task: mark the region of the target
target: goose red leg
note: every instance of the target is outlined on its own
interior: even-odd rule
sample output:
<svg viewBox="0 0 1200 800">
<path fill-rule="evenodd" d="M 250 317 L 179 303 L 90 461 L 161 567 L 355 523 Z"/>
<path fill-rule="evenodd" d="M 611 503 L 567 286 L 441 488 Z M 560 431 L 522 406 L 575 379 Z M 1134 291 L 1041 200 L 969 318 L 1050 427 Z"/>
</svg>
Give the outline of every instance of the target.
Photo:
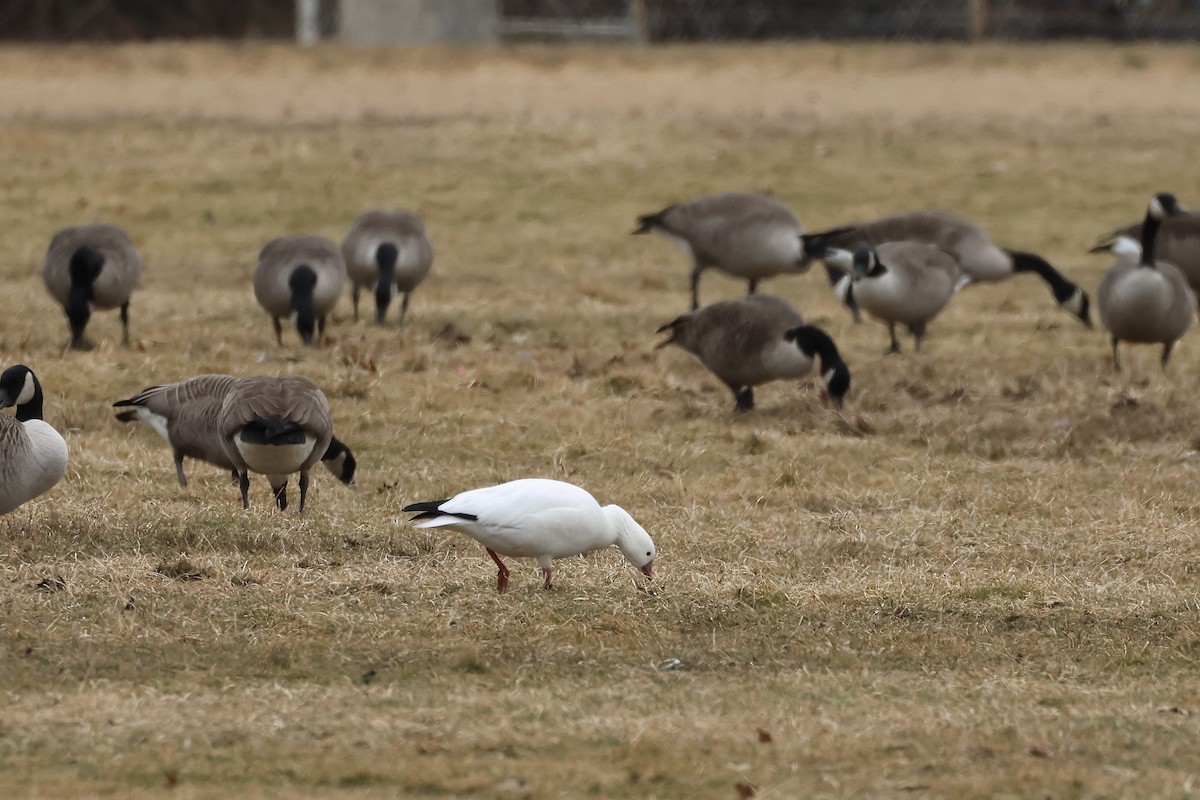
<svg viewBox="0 0 1200 800">
<path fill-rule="evenodd" d="M 498 593 L 504 593 L 507 587 L 509 574 L 509 570 L 500 558 L 496 552 L 489 548 L 486 548 L 489 555 L 498 567 L 497 587 Z"/>
<path fill-rule="evenodd" d="M 544 590 L 552 590 L 552 567 L 541 568 L 544 576 Z"/>
</svg>

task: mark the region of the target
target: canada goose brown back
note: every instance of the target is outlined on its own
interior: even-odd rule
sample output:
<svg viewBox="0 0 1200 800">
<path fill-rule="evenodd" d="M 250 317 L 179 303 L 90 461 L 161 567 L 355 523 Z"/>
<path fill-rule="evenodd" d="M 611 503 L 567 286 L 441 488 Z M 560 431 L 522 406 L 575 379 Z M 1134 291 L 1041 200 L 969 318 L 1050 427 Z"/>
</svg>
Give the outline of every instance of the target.
<svg viewBox="0 0 1200 800">
<path fill-rule="evenodd" d="M 995 245 L 981 227 L 965 217 L 945 211 L 918 211 L 892 215 L 868 222 L 856 223 L 804 236 L 804 247 L 815 256 L 829 247 L 852 251 L 863 245 L 876 246 L 893 242 L 913 241 L 934 245 L 952 256 L 960 267 L 959 287 L 972 283 L 1001 281 L 1021 272 L 1035 272 L 1048 284 L 1057 303 L 1090 328 L 1090 301 L 1086 292 L 1066 278 L 1044 258 L 1032 253 L 1003 249 Z"/>
<path fill-rule="evenodd" d="M 128 308 L 132 292 L 138 285 L 142 271 L 141 261 L 129 237 L 118 227 L 105 222 L 63 229 L 53 236 L 43 263 L 42 277 L 49 292 L 66 312 L 71 332 L 71 348 L 86 349 L 90 347 L 83 335 L 93 309 L 105 310 L 119 307 L 123 329 L 122 344 L 129 345 Z"/>
<path fill-rule="evenodd" d="M 52 489 L 64 475 L 68 461 L 67 446 L 61 435 L 43 419 L 43 394 L 40 383 L 30 368 L 23 364 L 6 368 L 0 375 L 0 408 L 16 407 L 15 417 L 0 412 L 0 516 Z"/>
<path fill-rule="evenodd" d="M 419 216 L 409 211 L 370 210 L 356 218 L 342 243 L 342 250 L 351 286 L 354 316 L 357 322 L 360 292 L 364 288 L 372 288 L 375 294 L 377 323 L 382 325 L 392 298 L 397 291 L 403 295 L 399 323 L 404 323 L 412 291 L 427 277 L 433 262 L 433 248 L 423 223 Z"/>
<path fill-rule="evenodd" d="M 333 433 L 331 414 L 326 397 L 312 380 L 298 376 L 273 377 L 258 376 L 239 380 L 225 397 L 218 424 L 224 450 L 238 473 L 244 508 L 248 508 L 248 471 L 267 475 L 273 487 L 285 484 L 288 475 L 299 471 L 300 511 L 304 510 L 311 467 L 327 452 Z"/>
<path fill-rule="evenodd" d="M 340 249 L 328 238 L 316 236 L 286 236 L 271 241 L 262 249 L 253 277 L 254 294 L 260 305 L 271 315 L 278 342 L 282 346 L 282 319 L 294 316 L 297 329 L 305 346 L 320 346 L 319 336 L 323 336 L 327 316 L 336 306 L 346 279 L 346 268 Z"/>
<path fill-rule="evenodd" d="M 902 324 L 914 335 L 916 349 L 920 347 L 927 326 L 948 304 L 955 293 L 961 274 L 958 261 L 938 246 L 917 241 L 887 242 L 874 247 L 862 246 L 855 252 L 849 265 L 852 271 L 854 297 L 862 309 L 888 325 L 890 336 L 889 353 L 900 352 L 900 345 L 895 333 L 895 325 Z"/>
<path fill-rule="evenodd" d="M 770 381 L 802 377 L 810 372 L 818 359 L 830 397 L 839 407 L 849 386 L 849 373 L 831 339 L 819 329 L 805 324 L 801 315 L 782 298 L 766 295 L 750 295 L 740 298 L 714 303 L 680 316 L 657 330 L 670 335 L 656 347 L 676 345 L 693 355 L 734 392 L 737 411 L 753 408 L 753 387 Z"/>
<path fill-rule="evenodd" d="M 1200 215 L 1184 212 L 1162 220 L 1155 239 L 1156 259 L 1176 266 L 1184 275 L 1193 291 L 1200 292 Z M 1090 252 L 1117 252 L 1119 239 L 1125 239 L 1126 249 L 1136 249 L 1140 256 L 1142 223 L 1120 228 L 1101 238 Z"/>
<path fill-rule="evenodd" d="M 1139 259 L 1121 258 L 1103 275 L 1098 291 L 1100 319 L 1111 334 L 1113 366 L 1120 369 L 1118 350 L 1120 341 L 1136 343 L 1158 343 L 1163 345 L 1161 364 L 1166 367 L 1174 344 L 1190 326 L 1196 303 L 1195 296 L 1183 272 L 1174 265 L 1156 258 L 1157 232 L 1166 220 L 1182 212 L 1173 195 L 1162 193 L 1151 199 L 1141 231 L 1141 253 Z"/>
<path fill-rule="evenodd" d="M 699 307 L 698 288 L 700 274 L 706 268 L 716 268 L 734 277 L 747 279 L 749 294 L 754 293 L 760 280 L 782 274 L 805 272 L 810 264 L 799 237 L 805 231 L 798 217 L 779 200 L 765 195 L 735 192 L 723 192 L 672 205 L 656 213 L 640 216 L 635 234 L 656 232 L 674 241 L 692 258 L 691 289 L 693 310 Z"/>
<path fill-rule="evenodd" d="M 120 410 L 115 417 L 122 422 L 143 421 L 155 430 L 173 449 L 178 483 L 187 487 L 187 479 L 183 469 L 183 459 L 187 457 L 201 460 L 235 474 L 234 465 L 227 455 L 219 431 L 219 418 L 225 397 L 240 379 L 230 375 L 208 374 L 172 384 L 150 387 L 130 398 L 113 403 Z M 346 445 L 333 437 L 321 462 L 340 480 L 353 488 L 355 484 L 356 460 Z M 280 491 L 286 483 L 274 487 L 277 501 L 281 499 Z M 283 505 L 286 505 L 286 494 L 282 494 Z"/>
</svg>

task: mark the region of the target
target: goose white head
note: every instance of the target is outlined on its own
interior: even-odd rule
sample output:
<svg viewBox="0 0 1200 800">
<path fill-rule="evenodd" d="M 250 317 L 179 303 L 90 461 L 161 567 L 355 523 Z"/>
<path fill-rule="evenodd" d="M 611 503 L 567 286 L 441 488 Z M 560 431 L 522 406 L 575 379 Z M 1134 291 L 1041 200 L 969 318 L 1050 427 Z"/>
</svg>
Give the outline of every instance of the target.
<svg viewBox="0 0 1200 800">
<path fill-rule="evenodd" d="M 642 526 L 638 523 L 621 507 L 614 505 L 606 505 L 604 510 L 616 532 L 617 539 L 616 543 L 628 561 L 636 567 L 648 578 L 653 578 L 653 563 L 656 556 L 656 548 L 651 538 Z"/>
</svg>

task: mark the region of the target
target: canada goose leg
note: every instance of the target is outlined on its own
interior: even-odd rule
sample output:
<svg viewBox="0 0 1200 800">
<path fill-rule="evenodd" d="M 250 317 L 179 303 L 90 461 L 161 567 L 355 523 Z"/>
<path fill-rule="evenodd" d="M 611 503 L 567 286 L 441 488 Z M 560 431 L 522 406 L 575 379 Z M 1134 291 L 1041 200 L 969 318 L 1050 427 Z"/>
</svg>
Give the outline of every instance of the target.
<svg viewBox="0 0 1200 800">
<path fill-rule="evenodd" d="M 273 324 L 277 339 L 277 343 L 281 348 L 283 346 L 282 337 L 282 325 L 280 319 L 276 317 L 277 318 L 273 318 Z"/>
<path fill-rule="evenodd" d="M 740 390 L 734 389 L 736 403 L 735 412 L 745 412 L 753 409 L 754 403 L 753 386 L 746 386 Z"/>
<path fill-rule="evenodd" d="M 752 295 L 756 293 L 758 283 L 758 279 L 752 278 L 748 280 L 748 295 Z"/>
<path fill-rule="evenodd" d="M 302 471 L 299 478 L 300 498 L 299 512 L 303 514 L 309 483 L 309 475 L 307 471 Z"/>
<path fill-rule="evenodd" d="M 703 268 L 698 264 L 693 267 L 690 280 L 691 296 L 691 310 L 695 310 L 699 308 L 698 291 L 700 276 Z"/>
<path fill-rule="evenodd" d="M 1168 342 L 1164 344 L 1161 359 L 1161 364 L 1164 371 L 1167 366 L 1170 355 L 1171 354 L 1174 342 Z"/>
<path fill-rule="evenodd" d="M 186 476 L 183 467 L 183 460 L 184 456 L 183 452 L 179 450 L 174 450 L 174 458 L 178 483 L 182 487 L 187 487 L 188 485 Z"/>
<path fill-rule="evenodd" d="M 544 567 L 542 571 L 544 578 L 543 589 L 547 591 L 552 590 L 552 567 Z"/>
<path fill-rule="evenodd" d="M 914 347 L 917 352 L 919 352 L 926 329 L 925 323 L 916 323 L 918 324 L 908 326 L 909 330 L 914 338 Z"/>
<path fill-rule="evenodd" d="M 287 483 L 286 481 L 278 487 L 273 489 L 274 496 L 277 506 L 280 511 L 286 510 L 288 504 L 287 495 Z"/>
<path fill-rule="evenodd" d="M 239 471 L 234 467 L 231 471 L 232 482 L 236 484 L 239 482 Z"/>
<path fill-rule="evenodd" d="M 242 471 L 238 473 L 239 486 L 244 510 L 249 508 L 248 497 L 249 481 L 248 472 Z"/>
<path fill-rule="evenodd" d="M 486 548 L 489 555 L 496 564 L 498 568 L 497 585 L 497 591 L 502 594 L 506 591 L 508 583 L 509 571 L 507 567 L 495 551 L 490 548 Z"/>
<path fill-rule="evenodd" d="M 357 324 L 359 320 L 359 309 L 360 287 L 357 283 L 352 288 L 352 297 L 354 320 Z"/>
<path fill-rule="evenodd" d="M 1119 359 L 1118 350 L 1119 340 L 1114 336 L 1112 339 L 1112 362 L 1114 371 L 1121 372 L 1121 365 Z"/>
<path fill-rule="evenodd" d="M 122 345 L 126 347 L 130 346 L 128 309 L 129 305 L 128 301 L 120 306 L 120 317 L 123 328 L 123 332 Z"/>
<path fill-rule="evenodd" d="M 397 327 L 403 326 L 409 305 L 411 292 L 404 292 L 401 304 L 401 308 L 398 322 L 397 323 Z"/>
<path fill-rule="evenodd" d="M 901 347 L 895 331 L 895 322 L 889 322 L 888 324 L 890 339 L 890 345 L 889 350 L 885 351 L 885 355 L 895 354 L 901 352 Z"/>
</svg>

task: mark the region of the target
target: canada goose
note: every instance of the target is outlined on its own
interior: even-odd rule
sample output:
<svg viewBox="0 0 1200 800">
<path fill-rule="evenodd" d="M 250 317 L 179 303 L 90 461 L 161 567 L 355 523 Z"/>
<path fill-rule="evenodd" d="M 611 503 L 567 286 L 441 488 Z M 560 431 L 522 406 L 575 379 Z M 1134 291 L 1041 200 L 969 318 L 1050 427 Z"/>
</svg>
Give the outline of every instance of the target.
<svg viewBox="0 0 1200 800">
<path fill-rule="evenodd" d="M 352 290 L 354 317 L 357 322 L 360 291 L 365 287 L 373 287 L 376 305 L 376 322 L 382 325 L 393 296 L 398 292 L 403 294 L 398 325 L 404 323 L 412 291 L 427 277 L 432 265 L 433 249 L 421 219 L 413 212 L 372 210 L 364 213 L 355 220 L 342 243 L 342 250 Z"/>
<path fill-rule="evenodd" d="M 42 276 L 48 290 L 66 312 L 71 332 L 70 348 L 79 350 L 90 349 L 91 345 L 84 339 L 84 332 L 93 310 L 119 308 L 123 329 L 122 344 L 129 345 L 128 310 L 131 294 L 138 284 L 142 270 L 141 261 L 129 237 L 120 229 L 110 224 L 99 223 L 67 228 L 56 233 L 52 239 L 42 267 Z"/>
<path fill-rule="evenodd" d="M 523 479 L 464 492 L 448 499 L 416 503 L 404 507 L 402 511 L 416 514 L 412 519 L 418 528 L 445 527 L 465 533 L 483 544 L 498 568 L 497 589 L 502 594 L 507 588 L 509 572 L 500 555 L 536 558 L 542 570 L 544 590 L 552 589 L 552 560 L 617 545 L 628 560 L 648 578 L 653 578 L 654 544 L 647 532 L 621 507 L 614 505 L 601 506 L 589 492 L 575 485 L 555 480 Z"/>
<path fill-rule="evenodd" d="M 278 343 L 282 345 L 282 318 L 291 317 L 305 346 L 320 346 L 313 332 L 323 337 L 327 314 L 335 307 L 346 278 L 345 265 L 339 248 L 327 238 L 316 236 L 285 236 L 271 241 L 262 250 L 253 276 L 254 292 L 259 303 L 272 317 Z"/>
<path fill-rule="evenodd" d="M 1156 258 L 1175 265 L 1184 275 L 1193 291 L 1200 294 L 1200 214 L 1183 212 L 1163 219 L 1155 237 Z M 1143 223 L 1138 223 L 1115 230 L 1103 237 L 1090 249 L 1090 253 L 1109 252 L 1120 257 L 1132 258 L 1136 263 L 1141 254 L 1141 239 Z"/>
<path fill-rule="evenodd" d="M 218 427 L 225 454 L 238 474 L 244 509 L 248 507 L 249 470 L 266 475 L 274 488 L 286 485 L 286 476 L 299 471 L 300 513 L 304 510 L 311 468 L 327 451 L 332 438 L 332 421 L 326 397 L 312 380 L 298 376 L 273 377 L 258 376 L 239 380 L 225 396 L 218 420 Z"/>
<path fill-rule="evenodd" d="M 900 352 L 900 345 L 895 332 L 896 323 L 905 325 L 915 338 L 915 348 L 919 350 L 928 323 L 942 311 L 953 296 L 960 277 L 959 264 L 951 255 L 934 245 L 917 241 L 886 242 L 875 247 L 861 246 L 851 256 L 847 251 L 834 249 L 826 252 L 826 260 L 852 272 L 851 290 L 856 301 L 870 314 L 888 325 L 890 337 L 888 354 Z"/>
<path fill-rule="evenodd" d="M 723 192 L 672 205 L 656 213 L 640 216 L 634 234 L 659 233 L 679 245 L 693 260 L 691 279 L 692 310 L 699 308 L 698 289 L 700 275 L 704 269 L 712 267 L 748 281 L 748 294 L 755 294 L 759 280 L 786 273 L 806 272 L 811 263 L 801 239 L 804 229 L 799 219 L 782 202 L 766 195 L 735 192 Z"/>
<path fill-rule="evenodd" d="M 1196 301 L 1184 275 L 1174 264 L 1156 260 L 1156 234 L 1164 219 L 1181 212 L 1175 196 L 1161 192 L 1150 201 L 1142 227 L 1140 259 L 1122 257 L 1105 273 L 1099 285 L 1098 296 L 1100 318 L 1111 335 L 1113 364 L 1115 369 L 1120 369 L 1118 351 L 1119 341 L 1162 344 L 1161 365 L 1166 367 L 1174 344 L 1184 333 L 1190 325 Z"/>
<path fill-rule="evenodd" d="M 832 339 L 821 329 L 805 323 L 800 314 L 781 298 L 767 295 L 749 295 L 736 299 L 714 303 L 683 315 L 660 327 L 657 332 L 669 332 L 669 337 L 656 345 L 657 350 L 674 343 L 694 356 L 732 390 L 738 411 L 753 409 L 753 386 L 772 381 L 801 377 L 810 372 L 819 358 L 821 374 L 833 403 L 839 408 L 850 385 L 850 374 Z"/>
<path fill-rule="evenodd" d="M 61 435 L 43 419 L 43 394 L 40 383 L 30 368 L 24 365 L 8 367 L 0 376 L 0 408 L 16 407 L 15 418 L 0 413 L 0 515 L 5 514 L 52 488 L 64 475 L 68 460 L 67 446 Z"/>
<path fill-rule="evenodd" d="M 805 252 L 816 254 L 829 247 L 852 251 L 861 245 L 880 245 L 885 243 L 912 241 L 936 245 L 953 257 L 961 269 L 958 288 L 973 283 L 1001 281 L 1021 272 L 1035 272 L 1046 281 L 1059 305 L 1091 328 L 1090 301 L 1084 290 L 1064 277 L 1045 259 L 1035 254 L 1003 249 L 996 246 L 978 225 L 959 215 L 938 211 L 917 211 L 889 216 L 870 222 L 854 224 L 803 236 Z M 831 283 L 836 279 L 831 272 Z"/>
<path fill-rule="evenodd" d="M 115 408 L 123 409 L 115 417 L 122 422 L 143 421 L 167 441 L 173 451 L 178 483 L 184 487 L 188 486 L 182 460 L 187 457 L 201 460 L 231 472 L 235 480 L 239 479 L 237 471 L 225 452 L 218 430 L 218 421 L 225 397 L 239 379 L 228 375 L 202 375 L 177 383 L 150 387 L 130 398 L 113 403 Z M 355 488 L 356 460 L 351 450 L 334 435 L 321 461 L 342 483 Z M 286 480 L 281 484 L 272 486 L 277 502 L 281 509 L 286 508 Z"/>
</svg>

